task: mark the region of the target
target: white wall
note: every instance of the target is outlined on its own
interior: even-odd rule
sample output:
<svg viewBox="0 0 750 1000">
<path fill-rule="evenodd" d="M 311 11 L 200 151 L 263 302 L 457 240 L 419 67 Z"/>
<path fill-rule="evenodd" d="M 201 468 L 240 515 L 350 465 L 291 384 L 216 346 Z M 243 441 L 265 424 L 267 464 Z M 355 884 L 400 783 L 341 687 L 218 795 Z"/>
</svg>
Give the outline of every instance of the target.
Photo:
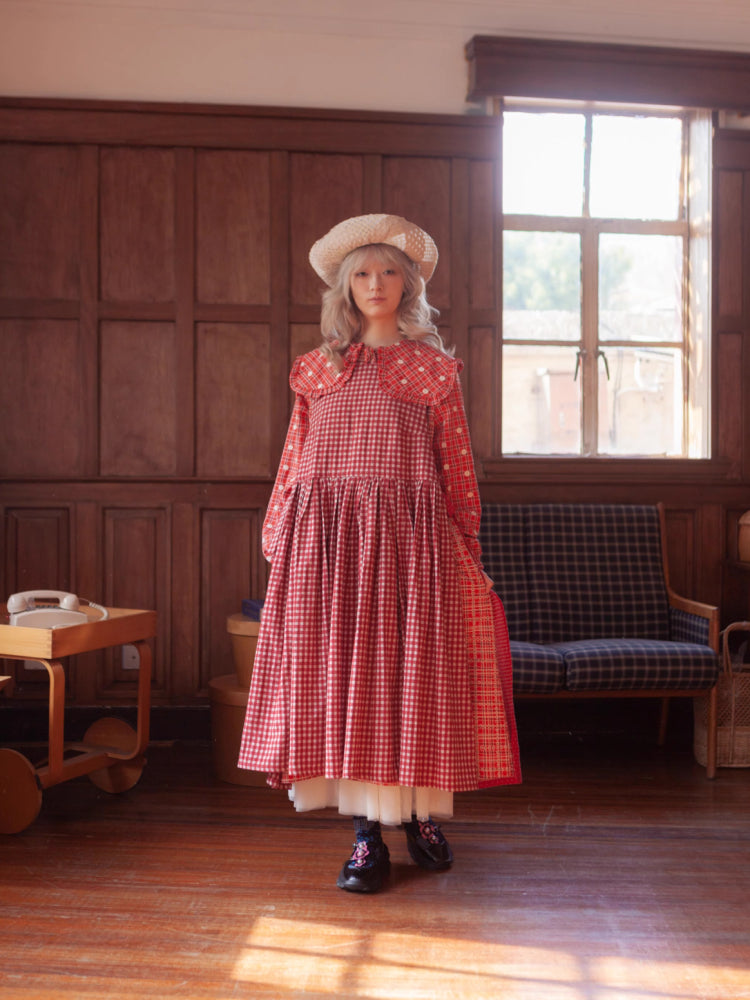
<svg viewBox="0 0 750 1000">
<path fill-rule="evenodd" d="M 342 0 L 15 0 L 0 0 L 0 93 L 10 96 L 151 100 L 425 112 L 460 113 L 467 110 L 464 45 L 473 34 L 503 34 L 750 51 L 750 0 L 572 0 L 378 0 L 362 3 Z"/>
</svg>

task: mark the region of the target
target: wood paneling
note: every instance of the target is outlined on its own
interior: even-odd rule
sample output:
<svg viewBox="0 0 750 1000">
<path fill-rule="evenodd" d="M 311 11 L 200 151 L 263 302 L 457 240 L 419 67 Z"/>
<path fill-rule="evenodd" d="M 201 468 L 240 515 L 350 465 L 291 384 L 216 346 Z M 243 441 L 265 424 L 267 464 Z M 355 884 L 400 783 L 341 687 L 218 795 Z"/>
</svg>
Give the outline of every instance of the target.
<svg viewBox="0 0 750 1000">
<path fill-rule="evenodd" d="M 0 230 L 2 234 L 2 265 L 0 269 L 0 298 L 75 300 L 78 296 L 80 206 L 79 201 L 79 153 L 74 145 L 51 146 L 2 143 L 0 147 Z"/>
<path fill-rule="evenodd" d="M 694 593 L 701 591 L 707 595 L 707 602 L 723 607 L 722 587 L 726 564 L 726 553 L 723 546 L 725 534 L 725 506 L 706 497 L 695 509 L 695 547 L 691 567 L 692 575 L 686 583 L 686 593 Z M 722 557 L 717 559 L 717 547 Z M 732 620 L 725 617 L 725 622 Z"/>
<path fill-rule="evenodd" d="M 104 508 L 102 512 L 104 565 L 104 591 L 100 602 L 112 607 L 157 610 L 159 626 L 155 642 L 157 651 L 153 664 L 153 688 L 156 695 L 165 691 L 169 668 L 170 606 L 171 601 L 169 572 L 170 542 L 168 510 L 164 507 L 151 509 L 142 506 L 134 508 Z M 112 696 L 125 686 L 127 693 L 134 694 L 137 681 L 130 672 L 123 670 L 120 648 L 103 653 L 105 666 L 99 678 L 98 697 Z"/>
<path fill-rule="evenodd" d="M 200 687 L 205 688 L 211 678 L 234 671 L 230 642 L 226 629 L 226 620 L 229 615 L 237 612 L 244 598 L 259 598 L 265 591 L 264 583 L 252 569 L 257 564 L 262 512 L 245 510 L 205 510 L 201 520 L 201 634 Z"/>
<path fill-rule="evenodd" d="M 100 392 L 101 474 L 105 476 L 167 476 L 176 474 L 177 421 L 176 416 L 176 367 L 177 347 L 174 326 L 168 323 L 126 322 L 103 322 L 101 330 L 101 379 Z"/>
<path fill-rule="evenodd" d="M 197 439 L 197 474 L 201 477 L 268 477 L 272 475 L 272 464 L 269 450 L 271 381 L 270 376 L 270 334 L 267 326 L 232 324 L 199 324 L 197 340 L 196 391 Z"/>
<path fill-rule="evenodd" d="M 197 225 L 196 254 L 197 298 L 199 302 L 212 303 L 266 304 L 270 301 L 270 164 L 268 154 L 237 151 L 200 151 L 196 157 L 196 174 L 195 197 Z"/>
<path fill-rule="evenodd" d="M 0 106 L 0 134 L 13 141 L 67 143 L 72 140 L 110 146 L 284 150 L 381 156 L 384 152 L 415 156 L 462 156 L 490 159 L 495 155 L 493 134 L 497 123 L 478 115 L 469 116 L 256 107 L 144 103 L 5 98 Z"/>
<path fill-rule="evenodd" d="M 738 470 L 742 458 L 743 436 L 747 431 L 742 422 L 743 373 L 742 368 L 743 338 L 741 334 L 722 333 L 717 335 L 716 356 L 716 383 L 720 393 L 718 410 L 717 433 L 719 454 L 732 462 L 734 468 Z"/>
<path fill-rule="evenodd" d="M 100 258 L 102 299 L 113 302 L 172 302 L 175 296 L 175 154 L 169 150 L 116 148 L 102 150 L 100 172 L 101 251 Z"/>
<path fill-rule="evenodd" d="M 716 220 L 714 398 L 715 458 L 701 462 L 505 459 L 499 454 L 499 121 L 478 116 L 445 117 L 2 100 L 0 110 L 0 235 L 0 322 L 2 418 L 0 473 L 5 510 L 3 590 L 55 586 L 107 603 L 156 608 L 160 617 L 155 659 L 154 704 L 183 706 L 205 701 L 208 679 L 233 670 L 225 620 L 245 597 L 263 597 L 268 569 L 260 550 L 260 530 L 292 403 L 287 379 L 292 358 L 318 345 L 321 283 L 307 263 L 310 244 L 343 217 L 366 212 L 397 212 L 423 225 L 437 241 L 441 258 L 428 297 L 441 311 L 441 332 L 465 360 L 462 378 L 484 497 L 492 501 L 666 502 L 673 585 L 687 596 L 722 602 L 728 615 L 745 606 L 747 578 L 730 571 L 727 519 L 750 507 L 750 396 L 746 388 L 750 353 L 746 252 L 750 236 L 750 200 L 743 195 L 750 173 L 750 138 L 716 139 L 715 212 Z M 133 702 L 134 683 L 115 652 L 78 658 L 71 669 L 72 701 Z M 42 690 L 41 679 L 28 676 L 23 690 Z"/>
<path fill-rule="evenodd" d="M 718 226 L 717 235 L 719 253 L 718 260 L 718 283 L 716 307 L 717 314 L 720 318 L 741 316 L 743 303 L 743 174 L 738 171 L 722 170 L 718 176 L 717 215 Z"/>
<path fill-rule="evenodd" d="M 364 165 L 362 157 L 318 154 L 296 154 L 291 157 L 290 170 L 290 214 L 295 223 L 290 232 L 291 240 L 290 274 L 291 302 L 319 307 L 324 284 L 308 264 L 308 252 L 313 243 L 334 225 L 344 219 L 364 213 L 363 198 Z"/>
<path fill-rule="evenodd" d="M 290 331 L 290 352 L 292 357 L 296 357 L 316 348 L 320 345 L 321 339 L 320 328 L 318 324 L 292 324 Z"/>
<path fill-rule="evenodd" d="M 91 410 L 91 399 L 87 397 L 84 376 L 86 364 L 77 322 L 48 319 L 0 320 L 0 395 L 3 411 L 0 438 L 0 475 L 7 477 L 61 476 L 73 477 L 85 475 L 87 468 L 86 444 L 89 439 L 86 426 Z"/>
<path fill-rule="evenodd" d="M 478 162 L 469 164 L 469 188 L 470 238 L 468 248 L 468 270 L 470 286 L 469 302 L 473 308 L 492 309 L 496 308 L 497 292 L 497 263 L 495 257 L 495 229 L 497 224 L 495 187 L 497 171 L 497 162 Z M 500 134 L 498 129 L 498 147 L 500 143 Z"/>
<path fill-rule="evenodd" d="M 670 510 L 666 514 L 665 521 L 669 583 L 673 591 L 682 596 L 694 592 L 692 576 L 694 567 L 696 526 L 694 511 Z"/>
<path fill-rule="evenodd" d="M 550 39 L 476 35 L 467 45 L 470 76 L 469 95 L 472 99 L 502 97 L 557 99 L 681 106 L 691 108 L 746 108 L 746 94 L 750 85 L 750 58 L 746 53 Z"/>
<path fill-rule="evenodd" d="M 442 257 L 429 284 L 429 296 L 431 303 L 440 309 L 451 308 L 451 277 L 450 262 L 452 258 L 451 225 L 451 161 L 438 157 L 385 157 L 383 164 L 383 211 L 407 217 L 425 229 L 435 241 Z"/>
<path fill-rule="evenodd" d="M 472 444 L 475 456 L 492 455 L 494 451 L 494 437 L 495 413 L 499 400 L 494 390 L 495 385 L 494 378 L 495 338 L 494 329 L 483 327 L 470 329 L 469 351 L 466 361 L 472 373 L 471 393 L 466 394 L 467 415 L 472 431 Z"/>
<path fill-rule="evenodd" d="M 70 513 L 67 507 L 11 508 L 5 510 L 5 590 L 2 599 L 9 593 L 44 588 L 71 591 L 71 562 Z"/>
</svg>

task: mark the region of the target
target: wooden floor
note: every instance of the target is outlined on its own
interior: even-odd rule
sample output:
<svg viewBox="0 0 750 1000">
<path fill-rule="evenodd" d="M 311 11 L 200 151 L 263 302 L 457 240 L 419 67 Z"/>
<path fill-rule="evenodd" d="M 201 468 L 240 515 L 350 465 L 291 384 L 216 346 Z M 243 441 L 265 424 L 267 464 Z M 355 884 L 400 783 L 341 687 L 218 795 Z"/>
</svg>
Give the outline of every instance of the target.
<svg viewBox="0 0 750 1000">
<path fill-rule="evenodd" d="M 387 832 L 395 867 L 386 891 L 370 899 L 343 893 L 333 883 L 352 843 L 349 822 L 324 812 L 298 817 L 280 792 L 214 782 L 207 743 L 153 746 L 141 783 L 125 795 L 109 796 L 83 778 L 46 791 L 39 819 L 21 835 L 0 837 L 0 994 L 1 1000 L 223 998 L 489 998 L 507 1000 L 732 1000 L 750 997 L 750 771 L 723 771 L 710 783 L 685 749 L 660 751 L 647 745 L 558 738 L 524 747 L 525 782 L 522 787 L 457 796 L 455 820 L 445 826 L 457 858 L 452 871 L 436 874 L 420 871 L 410 862 L 400 830 Z"/>
</svg>

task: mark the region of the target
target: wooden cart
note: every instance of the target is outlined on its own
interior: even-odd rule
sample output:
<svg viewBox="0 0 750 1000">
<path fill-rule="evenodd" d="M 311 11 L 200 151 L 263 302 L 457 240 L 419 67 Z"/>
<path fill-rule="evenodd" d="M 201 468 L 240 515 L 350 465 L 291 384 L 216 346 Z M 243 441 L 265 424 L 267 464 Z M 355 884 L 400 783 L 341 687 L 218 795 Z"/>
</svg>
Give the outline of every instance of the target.
<svg viewBox="0 0 750 1000">
<path fill-rule="evenodd" d="M 100 788 L 111 793 L 122 792 L 134 786 L 140 778 L 145 762 L 144 752 L 148 743 L 152 656 L 147 640 L 156 635 L 156 612 L 109 608 L 107 619 L 53 629 L 0 625 L 0 657 L 38 661 L 49 673 L 49 713 L 48 758 L 44 766 L 36 767 L 22 754 L 10 748 L 0 748 L 0 833 L 19 833 L 35 820 L 40 810 L 43 789 L 85 774 Z M 139 653 L 137 724 L 136 730 L 122 720 L 110 717 L 99 719 L 89 727 L 81 743 L 66 743 L 64 737 L 65 675 L 62 658 L 81 653 L 121 645 L 134 645 Z"/>
</svg>

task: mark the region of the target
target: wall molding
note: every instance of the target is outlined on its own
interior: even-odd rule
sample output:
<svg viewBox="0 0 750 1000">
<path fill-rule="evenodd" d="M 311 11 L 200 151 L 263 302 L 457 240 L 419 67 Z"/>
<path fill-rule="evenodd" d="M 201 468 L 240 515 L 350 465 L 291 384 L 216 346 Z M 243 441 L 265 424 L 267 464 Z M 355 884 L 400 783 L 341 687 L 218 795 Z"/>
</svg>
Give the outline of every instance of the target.
<svg viewBox="0 0 750 1000">
<path fill-rule="evenodd" d="M 470 72 L 468 100 L 477 100 L 496 97 L 559 99 L 680 106 L 697 108 L 746 110 L 750 91 L 750 55 L 725 51 L 477 35 L 468 42 L 466 51 Z"/>
</svg>

